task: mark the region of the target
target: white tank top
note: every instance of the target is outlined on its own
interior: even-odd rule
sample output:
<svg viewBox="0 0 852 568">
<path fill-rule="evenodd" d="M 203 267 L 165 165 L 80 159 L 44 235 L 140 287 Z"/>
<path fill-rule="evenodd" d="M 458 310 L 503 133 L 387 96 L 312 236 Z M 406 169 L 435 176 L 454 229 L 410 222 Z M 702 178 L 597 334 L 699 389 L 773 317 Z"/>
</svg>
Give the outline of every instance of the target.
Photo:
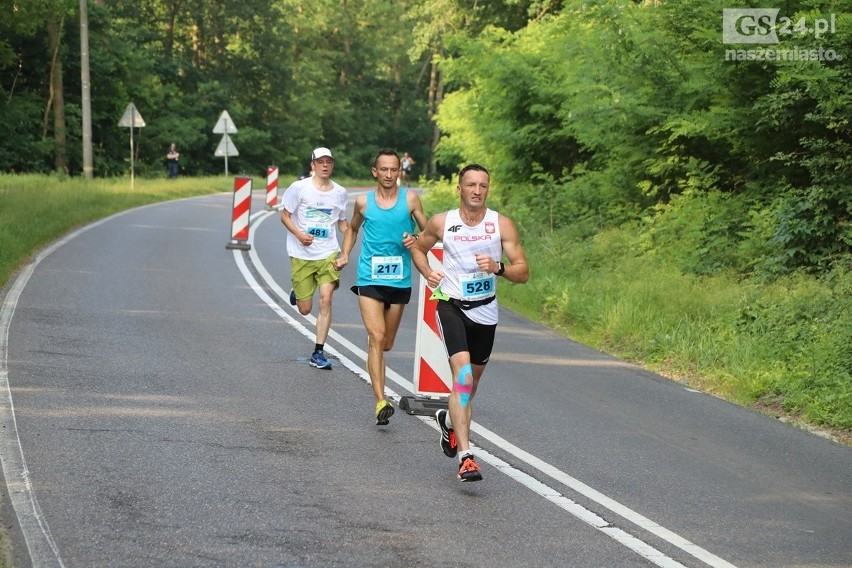
<svg viewBox="0 0 852 568">
<path fill-rule="evenodd" d="M 502 257 L 502 247 L 497 212 L 487 209 L 483 220 L 476 226 L 468 226 L 461 220 L 460 211 L 456 209 L 447 212 L 443 237 L 443 269 L 445 276 L 440 285 L 441 290 L 452 298 L 468 301 L 482 300 L 495 295 L 497 275 L 490 273 L 480 272 L 474 255 L 478 252 L 487 255 L 499 262 Z M 498 320 L 498 303 L 496 298 L 492 302 L 463 311 L 474 322 L 487 325 L 495 325 Z"/>
</svg>

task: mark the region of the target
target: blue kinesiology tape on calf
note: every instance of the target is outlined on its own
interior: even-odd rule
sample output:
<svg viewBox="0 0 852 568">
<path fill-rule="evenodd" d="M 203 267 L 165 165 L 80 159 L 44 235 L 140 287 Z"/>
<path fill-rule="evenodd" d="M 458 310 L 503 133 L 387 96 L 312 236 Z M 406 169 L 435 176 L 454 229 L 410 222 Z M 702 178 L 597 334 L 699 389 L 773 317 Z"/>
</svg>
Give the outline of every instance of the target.
<svg viewBox="0 0 852 568">
<path fill-rule="evenodd" d="M 472 371 L 472 366 L 468 363 L 461 368 L 453 384 L 453 391 L 460 393 L 460 404 L 464 407 L 466 407 L 469 401 L 472 391 L 473 382 Z"/>
</svg>

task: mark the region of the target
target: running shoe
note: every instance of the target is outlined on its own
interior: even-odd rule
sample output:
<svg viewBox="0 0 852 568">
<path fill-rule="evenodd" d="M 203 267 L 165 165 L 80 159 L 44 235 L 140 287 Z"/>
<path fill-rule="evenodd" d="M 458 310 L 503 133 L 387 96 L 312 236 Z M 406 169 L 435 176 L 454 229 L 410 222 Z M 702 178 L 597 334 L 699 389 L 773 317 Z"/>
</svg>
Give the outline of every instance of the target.
<svg viewBox="0 0 852 568">
<path fill-rule="evenodd" d="M 380 425 L 385 425 L 389 424 L 389 418 L 394 414 L 394 408 L 392 404 L 386 400 L 382 400 L 377 403 L 375 411 L 377 423 L 375 424 Z"/>
<path fill-rule="evenodd" d="M 456 456 L 458 450 L 456 437 L 453 429 L 446 427 L 446 419 L 448 411 L 445 409 L 439 409 L 435 415 L 435 419 L 441 431 L 440 447 L 446 456 L 452 458 Z"/>
<path fill-rule="evenodd" d="M 296 306 L 297 302 L 295 292 L 294 290 L 291 290 L 289 297 L 289 301 L 291 306 Z"/>
<path fill-rule="evenodd" d="M 472 455 L 468 455 L 463 458 L 459 467 L 458 478 L 463 482 L 470 482 L 482 480 L 483 478 L 481 470 L 477 464 L 476 464 Z"/>
<path fill-rule="evenodd" d="M 311 355 L 310 360 L 310 365 L 319 369 L 331 369 L 332 367 L 331 363 L 326 358 L 323 351 L 317 351 Z"/>
</svg>

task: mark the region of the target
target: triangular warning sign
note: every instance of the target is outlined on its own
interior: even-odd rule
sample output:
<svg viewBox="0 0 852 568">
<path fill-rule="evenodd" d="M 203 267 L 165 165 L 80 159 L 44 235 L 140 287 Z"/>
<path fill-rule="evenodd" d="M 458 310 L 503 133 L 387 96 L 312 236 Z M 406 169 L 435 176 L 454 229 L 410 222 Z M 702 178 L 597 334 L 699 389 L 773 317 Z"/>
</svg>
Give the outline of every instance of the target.
<svg viewBox="0 0 852 568">
<path fill-rule="evenodd" d="M 213 133 L 226 134 L 233 134 L 238 132 L 238 131 L 231 118 L 227 111 L 223 111 L 217 121 L 216 125 L 214 126 Z"/>
<path fill-rule="evenodd" d="M 218 157 L 231 156 L 238 156 L 239 154 L 238 150 L 234 145 L 227 133 L 225 133 L 215 151 L 214 155 Z"/>
<path fill-rule="evenodd" d="M 126 108 L 121 118 L 118 123 L 118 127 L 128 127 L 126 128 L 134 127 L 139 128 L 147 126 L 145 122 L 133 103 L 130 103 Z"/>
</svg>

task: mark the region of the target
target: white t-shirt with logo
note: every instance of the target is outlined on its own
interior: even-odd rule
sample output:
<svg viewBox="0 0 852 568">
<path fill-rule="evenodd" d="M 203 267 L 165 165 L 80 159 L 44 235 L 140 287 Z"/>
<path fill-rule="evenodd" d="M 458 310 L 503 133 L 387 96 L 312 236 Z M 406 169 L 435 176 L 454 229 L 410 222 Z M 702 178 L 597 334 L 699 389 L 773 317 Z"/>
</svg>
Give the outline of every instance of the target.
<svg viewBox="0 0 852 568">
<path fill-rule="evenodd" d="M 305 247 L 292 232 L 287 231 L 287 250 L 290 257 L 308 260 L 321 260 L 340 250 L 337 233 L 337 222 L 346 219 L 346 211 L 349 198 L 347 190 L 332 180 L 332 189 L 321 191 L 314 186 L 313 178 L 309 177 L 292 183 L 282 195 L 282 206 L 291 213 L 291 218 L 299 229 L 314 236 L 312 245 Z"/>
</svg>

